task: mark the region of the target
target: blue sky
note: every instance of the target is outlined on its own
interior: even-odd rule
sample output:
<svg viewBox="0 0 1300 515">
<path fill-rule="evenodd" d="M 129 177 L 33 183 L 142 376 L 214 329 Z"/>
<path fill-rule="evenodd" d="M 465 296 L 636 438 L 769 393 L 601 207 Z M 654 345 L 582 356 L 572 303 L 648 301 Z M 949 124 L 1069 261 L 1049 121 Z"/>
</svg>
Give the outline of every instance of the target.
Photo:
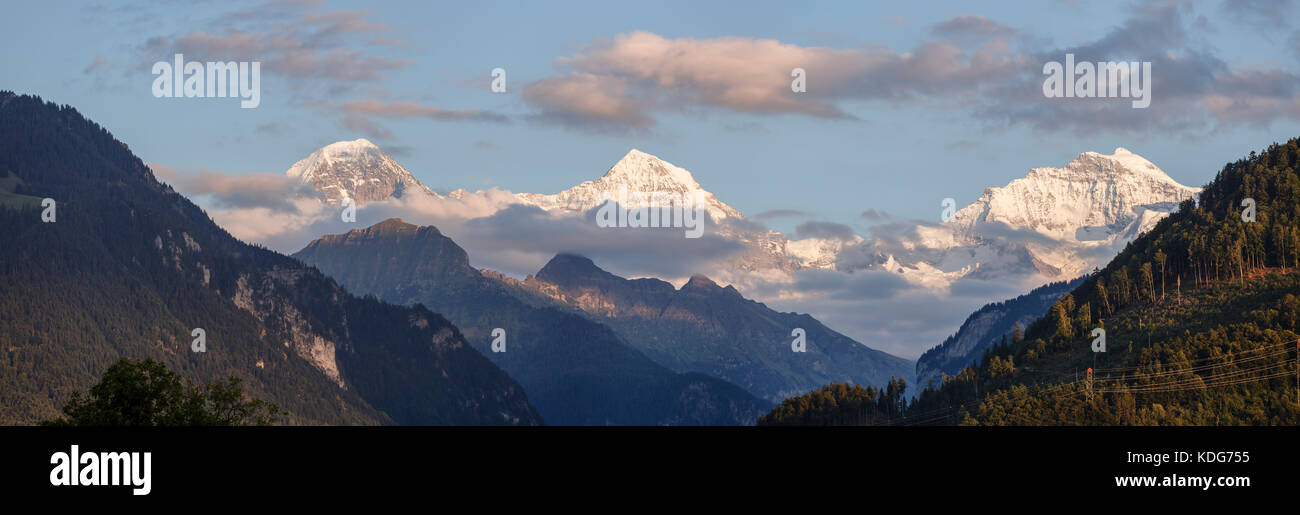
<svg viewBox="0 0 1300 515">
<path fill-rule="evenodd" d="M 692 171 L 703 186 L 748 215 L 774 210 L 801 210 L 805 217 L 771 221 L 780 230 L 809 218 L 865 227 L 859 214 L 870 208 L 900 218 L 937 219 L 940 199 L 953 196 L 960 206 L 1036 166 L 1061 166 L 1081 152 L 1126 147 L 1150 159 L 1184 184 L 1202 185 L 1226 162 L 1274 141 L 1300 135 L 1296 75 L 1300 59 L 1294 2 L 1252 0 L 1220 2 L 1080 2 L 814 2 L 550 2 L 502 3 L 372 2 L 12 3 L 0 23 L 0 39 L 13 51 L 0 54 L 4 88 L 72 105 L 113 132 L 147 162 L 233 174 L 278 172 L 328 142 L 366 136 L 390 152 L 419 178 L 436 189 L 499 187 L 518 192 L 552 193 L 600 175 L 630 148 L 640 148 Z M 628 73 L 599 63 L 576 69 L 566 58 L 600 55 L 600 46 L 640 31 L 706 56 L 708 43 L 730 37 L 744 45 L 770 39 L 795 50 L 818 49 L 905 57 L 936 41 L 955 41 L 970 34 L 941 33 L 939 25 L 961 19 L 984 22 L 979 42 L 957 43 L 959 64 L 995 38 L 1007 46 L 997 54 L 1030 70 L 1057 50 L 1088 47 L 1113 59 L 1158 60 L 1151 112 L 1113 111 L 1114 122 L 1059 122 L 1070 110 L 1008 118 L 1022 101 L 1042 103 L 1035 76 L 1019 81 L 980 76 L 938 92 L 885 96 L 846 85 L 818 100 L 846 115 L 836 118 L 707 100 L 708 88 L 685 80 L 678 90 L 643 95 L 639 122 L 547 119 L 546 113 L 573 106 L 526 96 L 529 88 L 583 74 L 613 77 Z M 264 61 L 261 107 L 243 110 L 231 99 L 156 99 L 150 93 L 149 63 L 167 59 L 193 35 L 263 38 L 232 56 L 227 45 L 209 44 L 201 60 L 255 59 Z M 319 68 L 292 74 L 272 69 L 276 34 L 292 38 L 314 35 L 319 42 L 301 42 L 300 52 L 351 52 L 348 62 L 385 63 L 370 77 L 334 77 Z M 492 114 L 507 121 L 371 115 L 369 129 L 346 119 L 346 102 L 365 102 Z M 1214 64 L 1219 79 L 1194 92 L 1166 93 L 1188 78 L 1161 74 L 1161 58 Z M 498 66 L 507 70 L 508 93 L 494 94 L 487 88 L 488 72 Z M 1206 109 L 1209 95 L 1224 95 L 1248 114 Z M 907 80 L 867 74 L 880 88 L 909 88 Z M 338 20 L 339 33 L 321 34 L 312 19 Z M 1132 27 L 1176 27 L 1171 36 Z M 812 70 L 808 88 L 818 94 L 820 70 Z M 765 66 L 760 48 L 755 62 L 738 64 L 750 68 Z"/>
</svg>

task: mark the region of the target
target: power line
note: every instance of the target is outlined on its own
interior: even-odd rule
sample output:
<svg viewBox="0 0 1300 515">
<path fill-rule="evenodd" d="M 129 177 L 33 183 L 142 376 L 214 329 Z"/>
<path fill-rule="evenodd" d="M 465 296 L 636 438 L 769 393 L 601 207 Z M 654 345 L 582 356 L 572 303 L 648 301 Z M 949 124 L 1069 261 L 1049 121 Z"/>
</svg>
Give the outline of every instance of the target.
<svg viewBox="0 0 1300 515">
<path fill-rule="evenodd" d="M 1083 386 L 1068 396 L 1082 395 L 1090 402 L 1092 393 L 1169 393 L 1193 391 L 1255 383 L 1290 376 L 1290 361 L 1291 345 L 1296 345 L 1296 375 L 1298 400 L 1300 400 L 1300 340 L 1271 344 L 1220 355 L 1175 362 L 1158 362 L 1134 366 L 1090 369 L 1086 378 L 1045 386 L 1041 383 L 1024 385 L 1033 388 L 1036 395 L 1048 395 Z M 920 413 L 903 413 L 896 417 L 887 417 L 885 425 L 921 425 L 952 417 L 964 410 L 978 409 L 981 400 L 977 395 L 972 407 L 962 405 L 931 409 Z M 1028 372 L 1036 376 L 1070 377 L 1071 373 L 1040 369 Z M 1284 357 L 1276 362 L 1257 362 L 1279 357 Z M 1158 366 L 1159 370 L 1143 373 L 1143 369 L 1150 370 Z M 1130 370 L 1134 375 L 1116 373 Z M 1152 382 L 1153 379 L 1167 379 L 1161 382 Z M 1209 370 L 1207 375 L 1197 374 Z M 1096 372 L 1109 372 L 1099 376 Z M 1216 370 L 1228 367 L 1232 370 Z M 1251 366 L 1241 367 L 1249 362 Z"/>
<path fill-rule="evenodd" d="M 1245 354 L 1281 347 L 1288 347 L 1296 341 L 1288 341 L 1280 343 L 1272 344 L 1244 350 L 1233 353 L 1229 353 L 1218 356 L 1212 356 L 1190 360 L 1183 360 L 1175 363 L 1189 364 L 1213 360 L 1219 360 L 1228 357 Z M 1136 371 L 1152 365 L 1136 365 L 1134 366 L 1108 368 L 1094 368 L 1096 372 Z"/>
<path fill-rule="evenodd" d="M 1100 392 L 1108 393 L 1154 391 L 1167 388 L 1199 389 L 1206 385 L 1220 381 L 1228 381 L 1248 378 L 1252 374 L 1256 374 L 1268 371 L 1274 371 L 1281 368 L 1289 368 L 1289 363 L 1281 362 L 1268 365 L 1207 376 L 1196 376 L 1168 382 L 1143 385 L 1136 385 L 1132 387 L 1099 389 Z"/>
<path fill-rule="evenodd" d="M 1192 388 L 1181 387 L 1177 388 L 1127 391 L 1123 393 L 1165 393 L 1186 391 L 1220 387 L 1252 383 L 1282 377 L 1287 377 L 1293 375 L 1290 370 L 1284 371 L 1264 376 L 1253 377 L 1204 385 Z"/>
<path fill-rule="evenodd" d="M 1233 365 L 1284 355 L 1290 355 L 1290 348 L 1285 348 L 1261 355 L 1248 357 L 1233 361 L 1227 361 L 1220 363 L 1215 363 L 1200 365 L 1188 368 L 1178 369 L 1164 370 L 1148 373 L 1136 372 L 1142 376 L 1130 376 L 1124 375 L 1122 380 L 1126 380 L 1130 377 L 1136 377 L 1149 378 L 1180 374 L 1197 371 L 1211 369 L 1218 367 Z M 1114 380 L 1114 375 L 1109 375 L 1099 379 L 1099 381 L 1105 381 Z M 1167 364 L 1159 363 L 1156 365 L 1175 365 L 1180 363 L 1173 363 Z M 1228 355 L 1223 358 L 1232 357 L 1232 355 Z"/>
</svg>

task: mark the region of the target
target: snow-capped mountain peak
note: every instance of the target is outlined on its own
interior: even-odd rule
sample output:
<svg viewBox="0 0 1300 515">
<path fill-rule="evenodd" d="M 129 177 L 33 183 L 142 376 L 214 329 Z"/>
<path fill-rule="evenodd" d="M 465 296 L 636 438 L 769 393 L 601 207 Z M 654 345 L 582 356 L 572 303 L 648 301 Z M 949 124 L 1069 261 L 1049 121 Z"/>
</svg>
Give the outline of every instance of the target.
<svg viewBox="0 0 1300 515">
<path fill-rule="evenodd" d="M 346 198 L 352 198 L 359 204 L 393 198 L 399 198 L 412 193 L 439 197 L 436 193 L 419 181 L 408 171 L 368 139 L 334 142 L 317 150 L 288 169 L 285 174 L 303 184 L 311 184 L 324 202 L 337 203 Z"/>
<path fill-rule="evenodd" d="M 962 277 L 1070 279 L 1106 263 L 1115 253 L 1177 208 L 1180 201 L 1196 196 L 1200 189 L 1181 185 L 1157 166 L 1137 154 L 1121 147 L 1110 154 L 1086 151 L 1062 167 L 1039 167 L 1003 186 L 987 188 L 979 199 L 958 211 L 951 221 L 936 225 L 917 224 L 913 235 L 892 243 L 870 240 L 836 249 L 817 242 L 792 241 L 788 247 L 799 251 L 803 266 L 843 270 L 876 269 L 895 271 L 920 284 L 946 285 Z"/>
<path fill-rule="evenodd" d="M 1101 154 L 1097 152 L 1086 152 L 1079 157 L 1082 158 L 1085 156 L 1094 156 L 1111 160 L 1120 163 L 1124 171 L 1149 174 L 1169 180 L 1173 180 L 1159 168 L 1148 160 L 1124 147 L 1118 147 L 1109 155 Z"/>
<path fill-rule="evenodd" d="M 690 192 L 702 189 L 691 173 L 657 157 L 633 148 L 600 178 L 596 182 L 608 182 L 627 185 L 630 190 L 665 192 Z"/>
<path fill-rule="evenodd" d="M 1061 168 L 1046 167 L 1034 168 L 1026 176 L 1012 181 L 1005 186 L 988 188 L 978 200 L 957 212 L 950 224 L 955 228 L 958 239 L 970 241 L 979 237 L 979 226 L 984 223 L 999 223 L 1019 229 L 1030 229 L 1051 238 L 1066 241 L 1088 241 L 1105 240 L 1121 233 L 1134 222 L 1143 219 L 1144 211 L 1171 212 L 1181 200 L 1194 196 L 1200 190 L 1180 184 L 1148 160 L 1122 147 L 1108 155 L 1095 152 L 1085 152 Z"/>
<path fill-rule="evenodd" d="M 548 210 L 560 210 L 578 212 L 586 211 L 601 204 L 603 198 L 617 199 L 621 188 L 630 194 L 666 193 L 692 196 L 702 199 L 708 212 L 715 221 L 730 217 L 743 218 L 740 212 L 720 201 L 711 193 L 703 189 L 690 172 L 648 153 L 633 148 L 598 179 L 584 182 L 572 188 L 553 195 L 525 193 L 518 196 L 521 201 Z M 630 197 L 628 207 L 641 207 L 649 202 L 648 197 L 640 201 Z"/>
</svg>

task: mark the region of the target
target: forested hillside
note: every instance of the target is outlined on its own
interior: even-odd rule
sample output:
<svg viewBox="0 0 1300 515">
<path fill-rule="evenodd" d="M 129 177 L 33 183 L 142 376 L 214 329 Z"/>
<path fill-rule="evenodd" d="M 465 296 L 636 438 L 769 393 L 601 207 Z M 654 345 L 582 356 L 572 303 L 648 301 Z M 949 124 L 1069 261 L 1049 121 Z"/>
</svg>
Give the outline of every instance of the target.
<svg viewBox="0 0 1300 515">
<path fill-rule="evenodd" d="M 889 380 L 883 388 L 839 383 L 827 385 L 808 393 L 785 400 L 768 414 L 759 419 L 757 425 L 762 426 L 830 426 L 853 425 L 890 425 L 901 420 L 906 406 L 906 383 L 904 379 L 896 378 Z"/>
<path fill-rule="evenodd" d="M 939 345 L 926 351 L 917 361 L 916 373 L 917 384 L 923 387 L 940 387 L 944 375 L 956 375 L 965 368 L 979 361 L 985 351 L 1009 338 L 1017 338 L 1023 335 L 1024 328 L 1047 312 L 1056 300 L 1079 285 L 1083 278 L 1073 280 L 1049 283 L 1015 298 L 988 304 L 968 316 L 956 333 L 946 339 Z"/>
</svg>

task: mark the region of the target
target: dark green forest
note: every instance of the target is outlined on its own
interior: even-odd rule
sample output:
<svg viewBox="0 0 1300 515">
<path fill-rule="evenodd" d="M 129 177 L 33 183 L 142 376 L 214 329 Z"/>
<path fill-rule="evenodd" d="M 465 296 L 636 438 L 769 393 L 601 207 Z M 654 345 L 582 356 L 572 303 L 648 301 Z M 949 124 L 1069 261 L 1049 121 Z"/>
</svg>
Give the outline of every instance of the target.
<svg viewBox="0 0 1300 515">
<path fill-rule="evenodd" d="M 759 418 L 757 426 L 833 426 L 856 425 L 888 425 L 900 421 L 907 404 L 905 394 L 907 385 L 903 378 L 891 378 L 884 388 L 837 383 L 824 386 L 812 392 L 785 400 L 768 414 Z"/>
</svg>

